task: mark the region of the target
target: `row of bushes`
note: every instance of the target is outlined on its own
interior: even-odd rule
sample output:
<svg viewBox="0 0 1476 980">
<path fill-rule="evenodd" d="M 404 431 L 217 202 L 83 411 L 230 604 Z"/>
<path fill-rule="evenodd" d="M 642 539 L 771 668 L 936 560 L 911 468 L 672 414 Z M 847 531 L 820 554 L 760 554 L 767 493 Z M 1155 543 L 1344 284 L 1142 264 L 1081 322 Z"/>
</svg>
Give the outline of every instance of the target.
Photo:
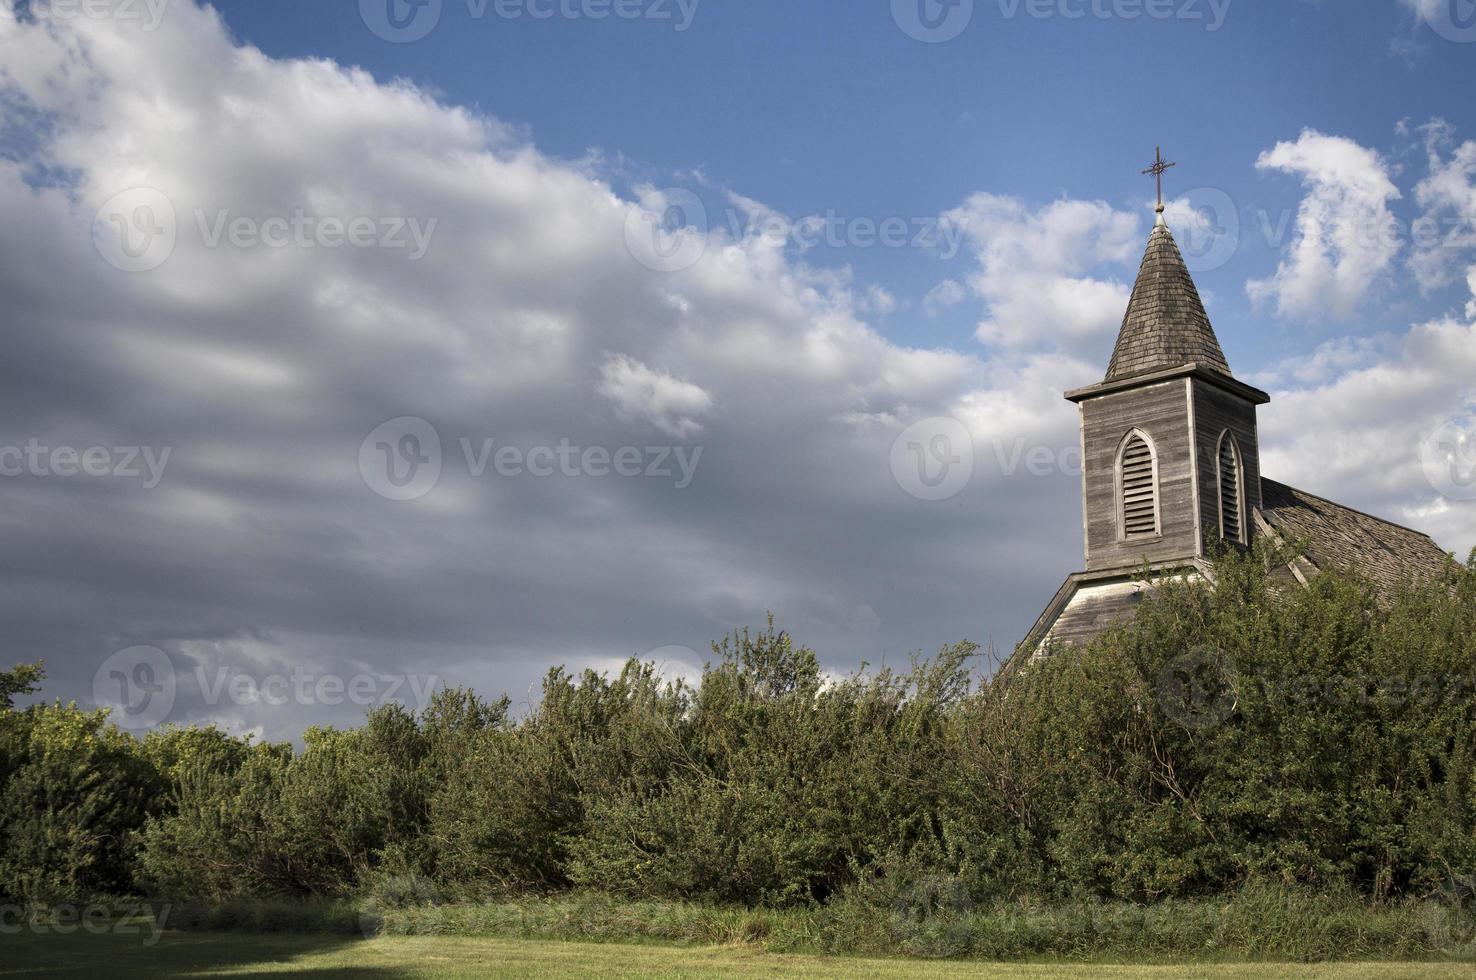
<svg viewBox="0 0 1476 980">
<path fill-rule="evenodd" d="M 41 903 L 131 892 L 218 903 L 244 899 L 351 896 L 395 881 L 425 882 L 443 897 L 587 889 L 643 900 L 716 902 L 775 908 L 817 908 L 842 899 L 881 907 L 929 882 L 946 881 L 972 904 L 1013 900 L 1154 902 L 1231 893 L 1252 881 L 1355 892 L 1372 901 L 1433 894 L 1476 873 L 1476 562 L 1382 602 L 1357 579 L 1325 574 L 1306 589 L 1287 587 L 1266 554 L 1226 556 L 1211 588 L 1195 581 L 1166 584 L 1144 602 L 1134 622 L 1090 644 L 988 679 L 972 644 L 953 645 L 903 671 L 874 670 L 827 682 L 814 654 L 772 626 L 720 642 L 699 685 L 663 680 L 652 665 L 631 662 L 618 677 L 550 672 L 539 705 L 523 718 L 466 690 L 441 690 L 418 717 L 393 704 L 372 712 L 360 729 L 309 729 L 301 749 L 234 738 L 218 730 L 169 728 L 137 740 L 117 732 L 102 714 L 57 704 L 13 708 L 41 679 L 34 666 L 0 675 L 0 894 Z"/>
</svg>

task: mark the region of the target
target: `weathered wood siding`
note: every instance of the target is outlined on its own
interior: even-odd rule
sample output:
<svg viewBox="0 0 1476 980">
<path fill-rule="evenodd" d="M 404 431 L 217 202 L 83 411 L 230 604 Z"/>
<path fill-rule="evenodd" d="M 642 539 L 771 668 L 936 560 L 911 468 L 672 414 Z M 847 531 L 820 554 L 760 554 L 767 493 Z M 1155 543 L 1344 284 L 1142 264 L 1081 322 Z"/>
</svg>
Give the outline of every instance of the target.
<svg viewBox="0 0 1476 980">
<path fill-rule="evenodd" d="M 1116 579 L 1079 585 L 1044 634 L 1042 640 L 1031 655 L 1037 657 L 1075 645 L 1084 644 L 1113 625 L 1131 617 L 1150 590 L 1164 580 L 1184 581 L 1198 576 L 1196 572 L 1179 572 L 1150 582 Z"/>
<path fill-rule="evenodd" d="M 1217 457 L 1220 435 L 1228 429 L 1236 435 L 1240 447 L 1244 474 L 1243 492 L 1247 527 L 1253 525 L 1249 516 L 1262 506 L 1255 406 L 1241 397 L 1198 379 L 1191 379 L 1198 452 L 1201 517 L 1205 530 L 1204 542 L 1207 547 L 1218 541 L 1220 524 Z"/>
<path fill-rule="evenodd" d="M 1083 490 L 1087 528 L 1086 568 L 1090 571 L 1139 565 L 1145 560 L 1155 562 L 1196 556 L 1199 508 L 1195 505 L 1187 380 L 1175 379 L 1102 396 L 1081 402 L 1084 454 Z M 1116 453 L 1124 437 L 1135 427 L 1150 435 L 1157 453 L 1159 478 L 1160 536 L 1155 539 L 1119 541 Z"/>
<path fill-rule="evenodd" d="M 1144 583 L 1128 581 L 1081 586 L 1049 629 L 1041 650 L 1087 642 L 1111 625 L 1132 615 L 1146 592 L 1147 587 Z"/>
</svg>

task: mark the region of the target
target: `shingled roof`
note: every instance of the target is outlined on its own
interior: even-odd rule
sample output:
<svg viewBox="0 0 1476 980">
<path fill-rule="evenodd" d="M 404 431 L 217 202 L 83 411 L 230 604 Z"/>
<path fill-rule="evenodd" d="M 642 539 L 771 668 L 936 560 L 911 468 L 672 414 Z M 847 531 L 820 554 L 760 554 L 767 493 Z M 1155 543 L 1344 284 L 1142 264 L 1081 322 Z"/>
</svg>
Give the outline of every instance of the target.
<svg viewBox="0 0 1476 980">
<path fill-rule="evenodd" d="M 1369 579 L 1386 596 L 1411 581 L 1442 574 L 1452 566 L 1452 559 L 1427 535 L 1363 513 L 1269 479 L 1261 479 L 1263 505 L 1259 513 L 1286 544 L 1305 543 L 1304 557 L 1320 570 L 1334 569 L 1355 572 Z"/>
<path fill-rule="evenodd" d="M 1110 381 L 1194 362 L 1230 375 L 1230 369 L 1217 340 L 1197 290 L 1168 226 L 1160 222 L 1153 228 L 1106 377 Z"/>
</svg>

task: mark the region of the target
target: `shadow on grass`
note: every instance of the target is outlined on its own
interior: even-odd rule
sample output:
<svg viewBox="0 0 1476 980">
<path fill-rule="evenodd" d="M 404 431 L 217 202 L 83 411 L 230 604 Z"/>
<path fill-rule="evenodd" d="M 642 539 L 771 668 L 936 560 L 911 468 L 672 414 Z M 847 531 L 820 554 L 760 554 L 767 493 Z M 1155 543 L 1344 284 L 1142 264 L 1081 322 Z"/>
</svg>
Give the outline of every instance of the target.
<svg viewBox="0 0 1476 980">
<path fill-rule="evenodd" d="M 29 930 L 0 937 L 0 977 L 82 977 L 115 980 L 187 978 L 228 970 L 236 978 L 279 977 L 287 974 L 322 980 L 365 978 L 372 980 L 398 980 L 415 974 L 385 960 L 363 938 L 331 935 L 164 932 L 155 938 L 141 928 L 136 935 L 33 933 Z"/>
</svg>

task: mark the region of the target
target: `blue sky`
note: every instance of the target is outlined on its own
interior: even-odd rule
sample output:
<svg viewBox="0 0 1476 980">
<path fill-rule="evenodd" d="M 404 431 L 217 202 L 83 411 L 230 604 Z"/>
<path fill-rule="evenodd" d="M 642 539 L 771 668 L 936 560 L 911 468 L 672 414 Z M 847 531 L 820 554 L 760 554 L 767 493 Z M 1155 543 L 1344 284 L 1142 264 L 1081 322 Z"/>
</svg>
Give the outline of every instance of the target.
<svg viewBox="0 0 1476 980">
<path fill-rule="evenodd" d="M 770 614 L 840 674 L 967 638 L 1007 654 L 1082 556 L 1077 416 L 1061 392 L 1101 379 L 1152 221 L 1154 146 L 1179 164 L 1167 174 L 1168 215 L 1235 373 L 1272 393 L 1259 418 L 1263 473 L 1419 529 L 1462 556 L 1476 543 L 1476 40 L 1466 0 L 1370 0 L 1358 4 L 1187 0 L 991 0 L 934 9 L 952 40 L 920 41 L 917 1 L 702 0 L 682 32 L 670 20 L 527 16 L 528 0 L 492 0 L 479 19 L 462 0 L 398 10 L 424 37 L 391 44 L 385 2 L 140 0 L 0 0 L 0 334 L 0 507 L 7 545 L 0 571 L 0 662 L 47 658 L 50 695 L 112 706 L 136 722 L 212 722 L 278 739 L 318 722 L 355 723 L 365 705 L 300 696 L 281 704 L 229 692 L 280 677 L 366 678 L 375 697 L 457 683 L 530 701 L 551 665 L 612 671 L 634 654 L 695 677 L 713 639 Z M 966 457 L 939 485 L 919 480 L 905 448 L 942 439 Z M 175 685 L 138 718 L 116 681 L 142 672 Z M 683 14 L 665 0 L 618 0 L 628 9 Z M 893 245 L 866 244 L 888 222 L 902 229 Z M 1118 16 L 1150 7 L 1185 17 Z"/>
<path fill-rule="evenodd" d="M 1040 204 L 1062 196 L 1104 200 L 1120 208 L 1151 207 L 1151 181 L 1138 175 L 1159 142 L 1180 166 L 1168 175 L 1168 193 L 1209 186 L 1229 194 L 1249 227 L 1298 206 L 1302 191 L 1294 177 L 1256 172 L 1257 155 L 1308 127 L 1384 152 L 1393 167 L 1421 165 L 1419 139 L 1396 136 L 1397 123 L 1443 118 L 1467 137 L 1476 134 L 1476 47 L 1444 39 L 1400 3 L 1248 2 L 1170 4 L 1174 18 L 1099 16 L 1135 5 L 1047 3 L 1043 19 L 1009 0 L 979 0 L 963 33 L 945 43 L 922 43 L 903 33 L 884 0 L 700 2 L 684 32 L 674 5 L 669 20 L 502 18 L 465 0 L 446 0 L 435 29 L 413 43 L 389 43 L 368 30 L 353 3 L 302 3 L 291 0 L 226 0 L 218 5 L 236 35 L 275 56 L 325 57 L 367 68 L 382 80 L 400 76 L 521 128 L 543 152 L 575 160 L 593 149 L 620 161 L 619 177 L 700 190 L 689 171 L 791 215 L 834 213 L 847 217 L 936 216 L 980 189 Z M 1282 323 L 1252 310 L 1242 285 L 1275 269 L 1278 249 L 1247 226 L 1232 262 L 1198 274 L 1223 340 L 1248 368 L 1308 350 L 1334 333 L 1364 333 L 1406 326 L 1412 309 L 1439 310 L 1461 300 L 1461 288 L 1366 308 L 1338 323 Z M 901 343 L 971 345 L 972 310 L 921 318 L 915 305 L 951 266 L 934 254 L 892 248 L 821 249 L 814 262 L 851 265 L 859 276 L 893 291 L 904 304 L 877 325 Z M 1408 222 L 1419 212 L 1406 198 L 1393 211 Z"/>
</svg>

